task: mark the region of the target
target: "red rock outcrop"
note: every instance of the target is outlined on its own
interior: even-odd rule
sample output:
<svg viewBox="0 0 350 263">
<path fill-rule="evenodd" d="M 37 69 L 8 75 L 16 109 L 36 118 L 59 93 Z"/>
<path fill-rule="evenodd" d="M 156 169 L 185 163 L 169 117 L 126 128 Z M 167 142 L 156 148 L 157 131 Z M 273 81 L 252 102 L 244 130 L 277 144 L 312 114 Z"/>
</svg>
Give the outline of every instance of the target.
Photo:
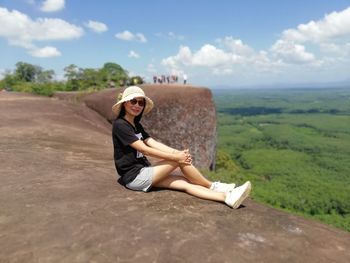
<svg viewBox="0 0 350 263">
<path fill-rule="evenodd" d="M 196 166 L 204 168 L 210 168 L 215 165 L 216 143 L 216 112 L 211 91 L 207 88 L 202 88 L 185 85 L 141 85 L 146 94 L 154 101 L 155 106 L 151 113 L 147 115 L 142 119 L 142 123 L 151 136 L 159 140 L 172 147 L 179 149 L 185 149 L 189 148 Z M 81 98 L 87 106 L 95 110 L 111 122 L 115 117 L 111 110 L 112 105 L 116 102 L 116 98 L 121 89 L 107 89 L 102 91 L 87 95 Z M 65 97 L 62 93 L 61 97 Z"/>
<path fill-rule="evenodd" d="M 263 262 L 270 263 L 291 262 L 324 263 L 335 262 L 350 263 L 350 233 L 313 221 L 279 211 L 247 200 L 240 209 L 234 210 L 221 203 L 198 199 L 181 192 L 164 190 L 144 193 L 127 190 L 117 183 L 113 159 L 113 150 L 110 133 L 110 124 L 94 111 L 82 105 L 38 96 L 0 91 L 0 263 L 22 262 L 29 263 L 43 262 L 47 263 L 62 262 L 84 263 L 89 262 L 109 263 L 120 262 L 147 262 Z"/>
</svg>

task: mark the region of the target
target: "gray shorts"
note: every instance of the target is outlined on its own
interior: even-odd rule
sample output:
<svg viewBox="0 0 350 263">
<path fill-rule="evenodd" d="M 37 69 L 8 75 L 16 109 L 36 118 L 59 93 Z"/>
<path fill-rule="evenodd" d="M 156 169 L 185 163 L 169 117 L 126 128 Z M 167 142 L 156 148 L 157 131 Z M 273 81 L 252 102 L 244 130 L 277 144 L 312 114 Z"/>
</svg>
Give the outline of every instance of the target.
<svg viewBox="0 0 350 263">
<path fill-rule="evenodd" d="M 140 172 L 134 180 L 126 185 L 126 187 L 132 190 L 138 191 L 142 191 L 146 192 L 149 191 L 152 185 L 152 179 L 154 172 L 154 171 L 153 167 L 145 167 L 141 169 Z"/>
</svg>

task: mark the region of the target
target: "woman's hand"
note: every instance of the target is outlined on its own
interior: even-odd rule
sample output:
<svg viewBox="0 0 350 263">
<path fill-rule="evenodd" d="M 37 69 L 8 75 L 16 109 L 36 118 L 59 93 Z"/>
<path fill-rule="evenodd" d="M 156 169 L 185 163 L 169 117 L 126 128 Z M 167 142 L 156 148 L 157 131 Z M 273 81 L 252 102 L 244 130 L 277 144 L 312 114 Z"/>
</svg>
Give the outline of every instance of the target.
<svg viewBox="0 0 350 263">
<path fill-rule="evenodd" d="M 188 158 L 187 158 L 185 163 L 188 164 L 192 164 L 192 157 L 189 151 L 189 149 L 185 149 L 184 152 L 188 154 Z"/>
<path fill-rule="evenodd" d="M 188 149 L 181 151 L 176 151 L 178 152 L 174 153 L 175 160 L 180 163 L 185 164 L 190 164 L 192 163 L 192 159 Z"/>
</svg>

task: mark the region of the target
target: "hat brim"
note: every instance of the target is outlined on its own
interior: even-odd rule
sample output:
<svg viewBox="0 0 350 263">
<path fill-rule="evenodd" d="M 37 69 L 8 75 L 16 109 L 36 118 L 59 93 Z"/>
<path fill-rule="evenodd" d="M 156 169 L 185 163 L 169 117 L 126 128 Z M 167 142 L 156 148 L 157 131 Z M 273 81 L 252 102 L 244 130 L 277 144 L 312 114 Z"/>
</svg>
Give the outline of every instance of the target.
<svg viewBox="0 0 350 263">
<path fill-rule="evenodd" d="M 145 98 L 146 102 L 145 108 L 144 109 L 143 114 L 148 114 L 152 109 L 154 105 L 153 101 L 142 93 L 134 93 L 124 98 L 113 105 L 112 108 L 113 113 L 118 117 L 120 113 L 123 103 L 131 100 L 135 98 L 140 97 Z"/>
</svg>

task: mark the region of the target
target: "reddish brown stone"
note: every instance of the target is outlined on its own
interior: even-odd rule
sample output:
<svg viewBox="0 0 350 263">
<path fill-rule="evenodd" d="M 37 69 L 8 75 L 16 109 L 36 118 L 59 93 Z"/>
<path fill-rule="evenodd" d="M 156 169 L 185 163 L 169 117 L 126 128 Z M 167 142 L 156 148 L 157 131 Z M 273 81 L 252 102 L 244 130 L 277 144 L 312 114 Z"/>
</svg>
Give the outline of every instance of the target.
<svg viewBox="0 0 350 263">
<path fill-rule="evenodd" d="M 21 262 L 27 263 L 42 262 L 78 262 L 208 262 L 306 262 L 311 263 L 350 262 L 350 234 L 323 224 L 298 217 L 247 200 L 239 210 L 233 210 L 221 203 L 201 200 L 180 192 L 164 190 L 144 193 L 127 190 L 117 183 L 113 159 L 113 151 L 110 133 L 110 124 L 93 111 L 84 106 L 69 102 L 24 94 L 0 92 L 0 263 Z"/>
<path fill-rule="evenodd" d="M 151 136 L 159 140 L 172 147 L 179 149 L 185 149 L 189 148 L 194 160 L 194 164 L 199 167 L 206 168 L 214 167 L 216 148 L 216 112 L 211 91 L 207 88 L 202 88 L 185 85 L 171 85 L 141 85 L 145 92 L 154 102 L 155 106 L 154 110 L 143 118 L 142 122 Z M 116 102 L 116 98 L 121 89 L 107 89 L 102 91 L 94 93 L 81 97 L 88 107 L 92 108 L 110 121 L 112 121 L 115 117 L 111 110 L 112 105 Z M 56 96 L 67 99 L 68 93 L 61 93 Z M 75 99 L 77 94 L 72 94 Z"/>
<path fill-rule="evenodd" d="M 156 85 L 144 85 L 143 87 L 147 95 L 154 100 L 155 106 L 154 110 L 142 120 L 143 122 L 153 136 L 166 144 L 179 149 L 185 149 L 189 148 L 194 160 L 194 164 L 199 167 L 208 168 L 212 166 L 215 162 L 216 142 L 216 111 L 211 92 L 209 89 L 181 85 L 177 86 L 173 85 L 166 85 L 162 86 Z"/>
</svg>

